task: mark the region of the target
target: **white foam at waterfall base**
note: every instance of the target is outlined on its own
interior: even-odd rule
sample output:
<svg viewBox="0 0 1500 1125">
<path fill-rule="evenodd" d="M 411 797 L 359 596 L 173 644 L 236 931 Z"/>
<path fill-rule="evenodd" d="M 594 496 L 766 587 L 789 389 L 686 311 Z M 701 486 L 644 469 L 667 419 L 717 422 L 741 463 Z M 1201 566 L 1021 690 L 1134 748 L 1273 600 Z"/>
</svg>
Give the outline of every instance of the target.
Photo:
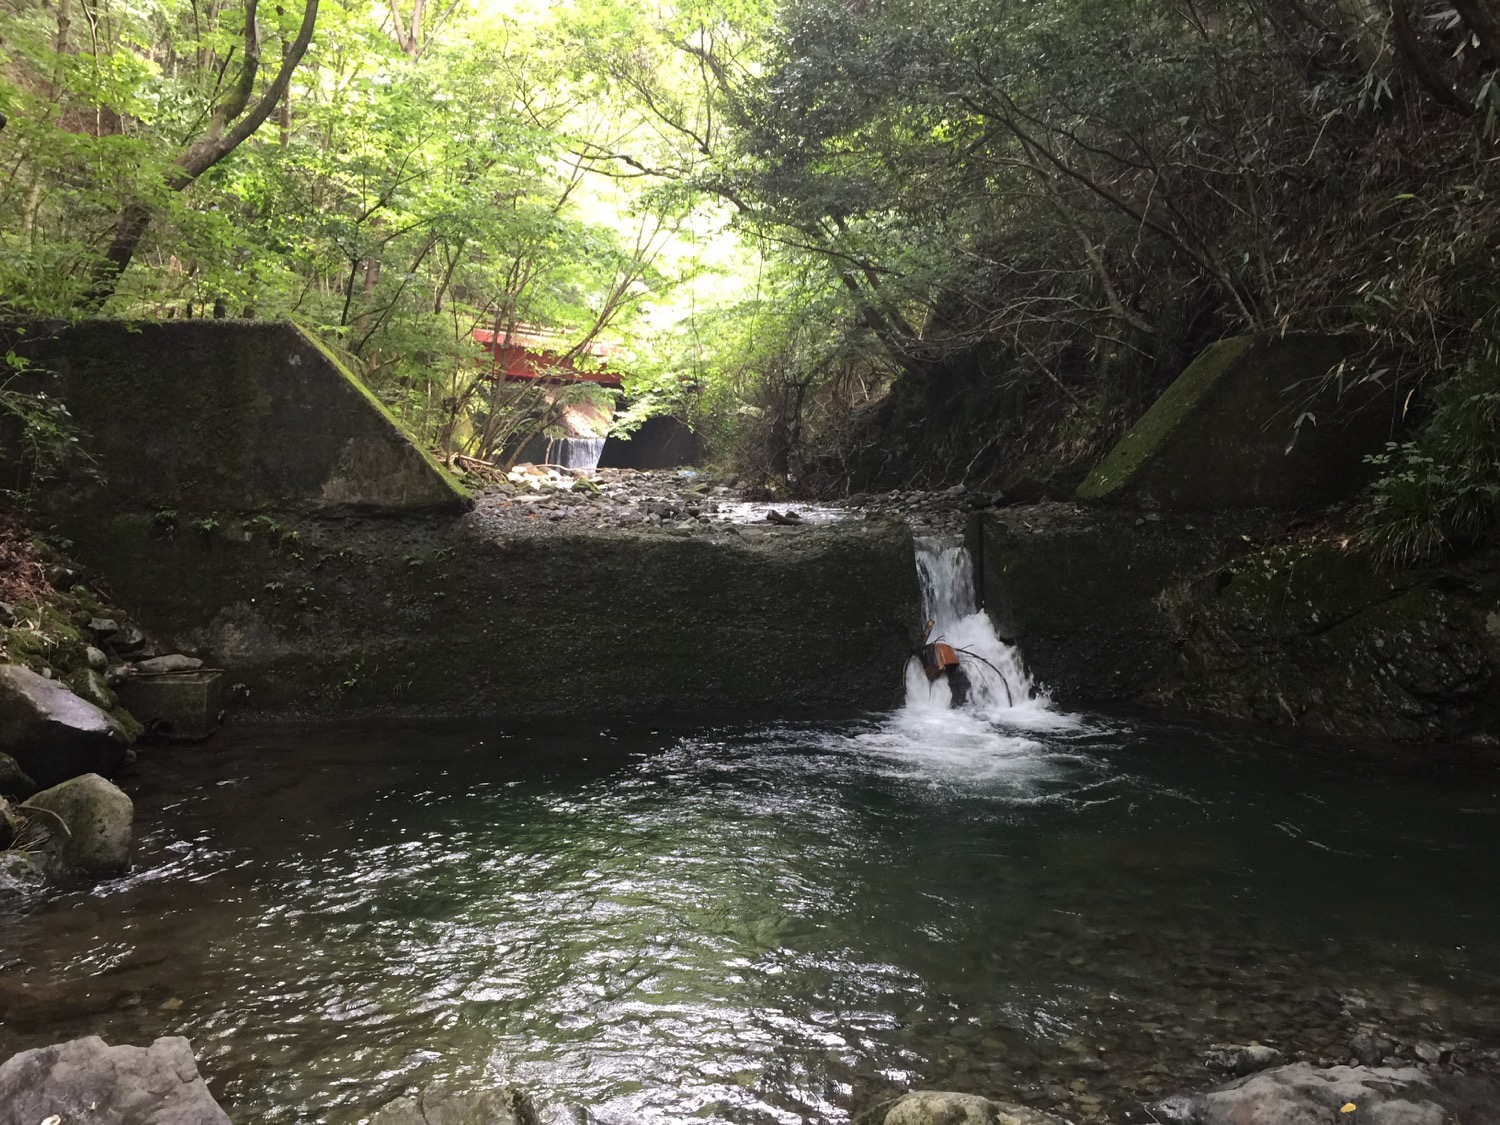
<svg viewBox="0 0 1500 1125">
<path fill-rule="evenodd" d="M 1054 727 L 1058 717 L 1046 695 L 1038 692 L 1014 647 L 999 639 L 987 614 L 977 608 L 970 555 L 962 543 L 926 538 L 916 540 L 917 565 L 922 593 L 924 619 L 933 622 L 926 640 L 946 643 L 956 650 L 970 690 L 962 708 L 982 718 L 1002 718 L 1011 725 L 1029 725 L 1040 720 L 1043 727 Z M 906 710 L 952 709 L 954 694 L 946 676 L 929 683 L 917 659 L 908 660 L 906 672 Z"/>
<path fill-rule="evenodd" d="M 1058 712 L 1045 694 L 1037 691 L 1015 648 L 998 638 L 988 615 L 976 608 L 970 557 L 961 543 L 931 539 L 917 539 L 917 564 L 922 592 L 924 619 L 934 622 L 928 641 L 944 641 L 957 651 L 970 688 L 966 700 L 955 708 L 952 688 L 945 676 L 929 682 L 917 657 L 908 660 L 905 667 L 906 704 L 878 729 L 858 737 L 858 750 L 898 761 L 927 774 L 1020 781 L 1046 774 L 1056 754 L 1037 736 L 1074 730 L 1080 725 L 1076 717 Z"/>
</svg>

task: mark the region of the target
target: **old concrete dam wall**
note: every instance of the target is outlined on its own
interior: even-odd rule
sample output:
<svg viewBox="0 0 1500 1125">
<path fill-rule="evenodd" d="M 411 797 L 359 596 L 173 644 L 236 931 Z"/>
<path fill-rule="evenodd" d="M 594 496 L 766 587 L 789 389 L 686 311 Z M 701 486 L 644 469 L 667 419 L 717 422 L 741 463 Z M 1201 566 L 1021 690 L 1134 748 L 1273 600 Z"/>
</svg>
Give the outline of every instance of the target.
<svg viewBox="0 0 1500 1125">
<path fill-rule="evenodd" d="M 901 698 L 901 662 L 912 641 L 919 606 L 910 530 L 894 519 L 806 527 L 518 531 L 494 519 L 493 500 L 473 499 L 405 435 L 387 411 L 315 341 L 290 324 L 198 322 L 140 324 L 101 322 L 28 330 L 14 344 L 33 364 L 35 386 L 63 396 L 100 476 L 80 475 L 48 489 L 43 510 L 118 600 L 167 648 L 193 653 L 226 670 L 242 706 L 261 711 L 559 714 L 724 707 L 889 706 Z"/>
</svg>

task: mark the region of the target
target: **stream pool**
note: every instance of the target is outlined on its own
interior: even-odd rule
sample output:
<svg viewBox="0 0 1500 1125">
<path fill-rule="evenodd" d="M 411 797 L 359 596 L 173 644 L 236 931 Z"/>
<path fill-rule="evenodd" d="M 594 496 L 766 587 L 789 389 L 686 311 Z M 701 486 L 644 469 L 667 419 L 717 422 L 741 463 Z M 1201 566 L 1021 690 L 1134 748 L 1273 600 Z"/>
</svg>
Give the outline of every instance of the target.
<svg viewBox="0 0 1500 1125">
<path fill-rule="evenodd" d="M 200 748 L 146 748 L 126 786 L 137 806 L 137 865 L 127 878 L 58 892 L 0 920 L 0 980 L 12 994 L 0 1055 L 86 1033 L 137 1044 L 166 1033 L 189 1036 L 211 1088 L 237 1123 L 358 1123 L 395 1095 L 434 1083 L 520 1084 L 559 1122 L 843 1122 L 867 1103 L 913 1085 L 987 1093 L 1088 1120 L 1140 1120 L 1143 1102 L 1222 1078 L 1204 1064 L 1214 1045 L 1263 1042 L 1312 1059 L 1347 1060 L 1349 1037 L 1364 1026 L 1476 1053 L 1500 1045 L 1500 780 L 1492 774 L 1416 774 L 1299 738 L 1240 728 L 1028 711 L 991 723 L 962 712 L 903 711 L 892 715 L 693 723 L 237 725 Z M 14 1002 L 17 984 L 54 986 L 42 1001 Z"/>
</svg>

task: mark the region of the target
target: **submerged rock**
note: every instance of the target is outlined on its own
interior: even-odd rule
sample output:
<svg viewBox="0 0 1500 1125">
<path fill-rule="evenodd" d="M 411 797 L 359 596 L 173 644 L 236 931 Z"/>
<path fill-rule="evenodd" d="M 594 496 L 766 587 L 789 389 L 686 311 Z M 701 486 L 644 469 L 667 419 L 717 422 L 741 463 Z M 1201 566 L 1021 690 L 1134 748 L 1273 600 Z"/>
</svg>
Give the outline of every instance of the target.
<svg viewBox="0 0 1500 1125">
<path fill-rule="evenodd" d="M 54 814 L 66 825 L 70 837 L 63 849 L 63 863 L 70 869 L 90 875 L 114 874 L 127 867 L 132 839 L 133 805 L 129 797 L 108 781 L 96 774 L 83 774 L 35 795 L 22 807 L 22 812 L 37 809 Z"/>
<path fill-rule="evenodd" d="M 139 998 L 128 988 L 110 984 L 106 978 L 46 982 L 0 977 L 0 1018 L 10 1027 L 52 1027 L 63 1021 L 75 1020 L 128 1007 Z"/>
<path fill-rule="evenodd" d="M 1280 1050 L 1260 1044 L 1252 1044 L 1248 1046 L 1224 1048 L 1211 1053 L 1207 1060 L 1211 1063 L 1240 1077 L 1286 1063 L 1286 1057 Z"/>
<path fill-rule="evenodd" d="M 125 728 L 115 718 L 57 683 L 18 665 L 0 666 L 0 751 L 10 756 L 38 785 L 50 786 L 84 773 L 110 773 L 121 765 L 131 741 Z"/>
<path fill-rule="evenodd" d="M 518 1089 L 465 1091 L 436 1087 L 417 1094 L 397 1099 L 378 1110 L 370 1119 L 370 1125 L 536 1125 L 538 1117 L 529 1099 Z"/>
<path fill-rule="evenodd" d="M 23 899 L 41 890 L 45 884 L 45 874 L 29 852 L 18 850 L 0 851 L 0 904 L 10 900 Z"/>
<path fill-rule="evenodd" d="M 213 1099 L 197 1071 L 189 1042 L 181 1037 L 160 1037 L 148 1047 L 110 1046 L 96 1035 L 18 1054 L 0 1066 L 0 1125 L 36 1125 L 49 1121 L 72 1125 L 230 1125 L 230 1119 Z"/>
<path fill-rule="evenodd" d="M 887 1108 L 879 1107 L 863 1118 L 865 1125 L 1061 1125 L 1058 1119 L 1045 1113 L 1019 1105 L 995 1101 L 977 1095 L 938 1091 L 915 1091 L 897 1100 Z"/>
<path fill-rule="evenodd" d="M 1458 1074 L 1436 1074 L 1412 1067 L 1334 1067 L 1323 1070 L 1302 1062 L 1244 1077 L 1203 1095 L 1172 1098 L 1154 1108 L 1159 1119 L 1190 1125 L 1323 1125 L 1346 1118 L 1383 1125 L 1443 1125 L 1494 1120 L 1495 1106 L 1500 1103 L 1500 1084 L 1489 1078 Z M 1356 1108 L 1341 1115 L 1347 1104 Z"/>
</svg>

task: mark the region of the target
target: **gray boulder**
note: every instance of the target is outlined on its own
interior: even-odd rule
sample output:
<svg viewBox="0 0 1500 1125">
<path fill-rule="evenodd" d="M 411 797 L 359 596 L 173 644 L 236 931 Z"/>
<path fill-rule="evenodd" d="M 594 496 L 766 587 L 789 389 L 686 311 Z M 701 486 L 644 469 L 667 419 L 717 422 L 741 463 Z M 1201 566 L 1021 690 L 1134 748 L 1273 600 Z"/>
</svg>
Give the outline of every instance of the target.
<svg viewBox="0 0 1500 1125">
<path fill-rule="evenodd" d="M 1023 1106 L 1000 1102 L 975 1095 L 940 1091 L 914 1091 L 885 1106 L 878 1106 L 862 1120 L 869 1125 L 1063 1125 L 1056 1117 Z"/>
<path fill-rule="evenodd" d="M 35 795 L 20 810 L 40 810 L 54 814 L 66 825 L 69 837 L 63 850 L 63 862 L 67 868 L 89 875 L 117 874 L 127 866 L 132 838 L 133 805 L 129 797 L 108 781 L 96 774 L 83 774 Z"/>
<path fill-rule="evenodd" d="M 1282 1052 L 1274 1048 L 1256 1043 L 1248 1046 L 1229 1046 L 1210 1052 L 1206 1060 L 1210 1063 L 1237 1076 L 1243 1076 L 1284 1064 L 1287 1060 Z"/>
<path fill-rule="evenodd" d="M 128 732 L 116 719 L 59 684 L 18 665 L 0 666 L 0 752 L 9 755 L 38 785 L 50 786 L 84 773 L 109 773 L 119 767 L 131 742 Z"/>
<path fill-rule="evenodd" d="M 535 1110 L 524 1094 L 517 1089 L 472 1091 L 434 1087 L 418 1094 L 400 1098 L 384 1106 L 371 1117 L 369 1125 L 535 1125 L 538 1119 Z"/>
<path fill-rule="evenodd" d="M 0 1066 L 0 1125 L 36 1125 L 51 1119 L 70 1125 L 228 1125 L 231 1120 L 215 1102 L 198 1074 L 189 1042 L 182 1037 L 162 1037 L 148 1047 L 108 1046 L 97 1035 L 17 1054 Z"/>
<path fill-rule="evenodd" d="M 1500 1103 L 1500 1084 L 1490 1079 L 1454 1073 L 1435 1073 L 1413 1067 L 1334 1067 L 1323 1070 L 1302 1062 L 1244 1077 L 1205 1094 L 1171 1100 L 1156 1107 L 1158 1119 L 1194 1125 L 1325 1125 L 1341 1119 L 1340 1108 L 1352 1102 L 1359 1125 L 1458 1125 L 1495 1120 L 1495 1106 Z"/>
</svg>

